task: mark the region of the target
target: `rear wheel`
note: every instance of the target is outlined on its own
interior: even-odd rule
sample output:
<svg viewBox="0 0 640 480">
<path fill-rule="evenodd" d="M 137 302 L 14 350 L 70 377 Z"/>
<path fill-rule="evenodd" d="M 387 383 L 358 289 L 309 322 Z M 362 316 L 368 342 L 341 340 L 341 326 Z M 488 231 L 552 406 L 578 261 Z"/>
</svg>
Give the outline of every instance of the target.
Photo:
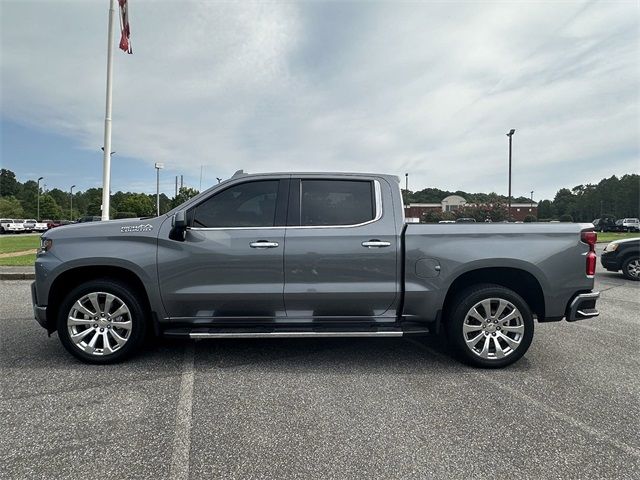
<svg viewBox="0 0 640 480">
<path fill-rule="evenodd" d="M 67 295 L 58 312 L 57 331 L 62 344 L 74 356 L 88 363 L 104 364 L 117 362 L 134 353 L 140 346 L 145 336 L 146 324 L 144 309 L 135 292 L 122 283 L 106 279 L 87 282 L 77 287 Z"/>
<path fill-rule="evenodd" d="M 527 351 L 533 338 L 534 326 L 532 313 L 526 302 L 515 292 L 505 287 L 491 284 L 484 284 L 471 287 L 460 293 L 454 301 L 452 312 L 447 322 L 447 332 L 450 343 L 459 357 L 468 364 L 485 368 L 497 368 L 509 365 L 520 359 Z"/>
<path fill-rule="evenodd" d="M 625 260 L 622 267 L 622 272 L 626 279 L 637 281 L 640 280 L 640 257 L 631 257 Z"/>
</svg>

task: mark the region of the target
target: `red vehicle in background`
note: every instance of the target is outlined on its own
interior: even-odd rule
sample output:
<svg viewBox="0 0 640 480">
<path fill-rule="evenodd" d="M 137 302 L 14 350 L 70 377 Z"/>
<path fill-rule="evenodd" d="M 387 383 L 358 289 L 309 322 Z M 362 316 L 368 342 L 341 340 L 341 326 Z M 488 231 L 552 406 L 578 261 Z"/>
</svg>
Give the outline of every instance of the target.
<svg viewBox="0 0 640 480">
<path fill-rule="evenodd" d="M 75 223 L 75 222 L 67 220 L 43 220 L 42 222 L 47 224 L 47 228 L 50 229 L 66 225 Z"/>
</svg>

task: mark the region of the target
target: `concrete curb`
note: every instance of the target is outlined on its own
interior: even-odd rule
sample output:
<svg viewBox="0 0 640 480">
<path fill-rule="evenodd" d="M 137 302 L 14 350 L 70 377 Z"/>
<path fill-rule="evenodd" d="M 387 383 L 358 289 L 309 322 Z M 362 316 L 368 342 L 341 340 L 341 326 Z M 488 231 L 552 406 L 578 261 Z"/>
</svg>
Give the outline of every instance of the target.
<svg viewBox="0 0 640 480">
<path fill-rule="evenodd" d="M 0 272 L 0 281 L 7 280 L 35 280 L 35 273 L 15 272 Z"/>
</svg>

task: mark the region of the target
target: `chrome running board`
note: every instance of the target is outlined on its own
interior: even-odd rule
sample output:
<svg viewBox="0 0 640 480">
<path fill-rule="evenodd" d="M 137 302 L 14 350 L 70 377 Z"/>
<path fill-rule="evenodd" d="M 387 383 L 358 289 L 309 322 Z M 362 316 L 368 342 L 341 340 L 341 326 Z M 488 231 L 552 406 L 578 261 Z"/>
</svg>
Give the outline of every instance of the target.
<svg viewBox="0 0 640 480">
<path fill-rule="evenodd" d="M 404 331 L 397 331 L 346 331 L 342 332 L 336 331 L 303 331 L 297 332 L 293 331 L 289 332 L 285 331 L 259 332 L 189 332 L 189 338 L 196 339 L 235 338 L 311 338 L 338 337 L 400 337 L 404 335 Z"/>
</svg>

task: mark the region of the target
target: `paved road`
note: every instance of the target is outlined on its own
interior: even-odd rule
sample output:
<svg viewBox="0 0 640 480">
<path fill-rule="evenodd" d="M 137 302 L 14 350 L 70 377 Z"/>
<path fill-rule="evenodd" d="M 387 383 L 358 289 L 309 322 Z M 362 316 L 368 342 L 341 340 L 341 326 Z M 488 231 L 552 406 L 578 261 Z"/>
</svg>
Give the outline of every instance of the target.
<svg viewBox="0 0 640 480">
<path fill-rule="evenodd" d="M 323 478 L 417 478 L 467 479 L 472 478 L 564 479 L 571 478 L 640 478 L 640 317 L 640 286 L 614 274 L 600 273 L 596 286 L 603 291 L 598 319 L 576 323 L 539 324 L 531 351 L 515 366 L 497 372 L 467 368 L 450 359 L 435 339 L 241 340 L 190 342 L 162 340 L 147 347 L 141 355 L 121 365 L 101 367 L 80 364 L 64 352 L 56 337 L 48 338 L 31 318 L 27 282 L 0 282 L 1 398 L 0 477 L 7 479 L 42 478 L 207 478 Z"/>
</svg>

